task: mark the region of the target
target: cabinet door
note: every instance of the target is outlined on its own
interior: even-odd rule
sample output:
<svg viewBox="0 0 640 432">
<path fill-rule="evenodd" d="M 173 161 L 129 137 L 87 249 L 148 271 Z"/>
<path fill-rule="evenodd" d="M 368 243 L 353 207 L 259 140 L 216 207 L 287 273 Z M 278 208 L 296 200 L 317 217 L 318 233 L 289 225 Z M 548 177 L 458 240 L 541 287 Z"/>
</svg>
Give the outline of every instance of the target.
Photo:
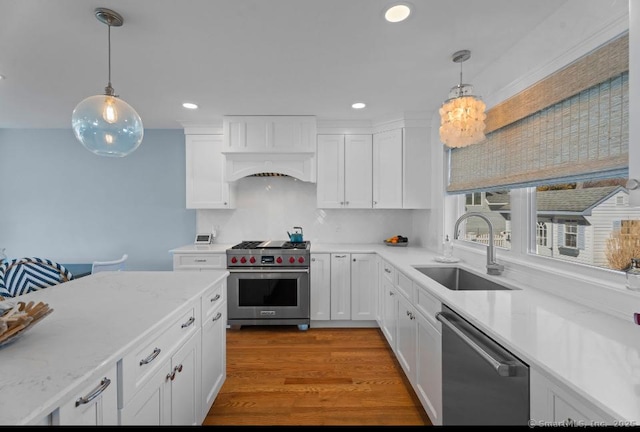
<svg viewBox="0 0 640 432">
<path fill-rule="evenodd" d="M 225 208 L 232 208 L 229 182 L 224 181 L 225 158 L 222 153 L 223 139 L 221 135 L 186 135 L 186 208 L 204 208 L 216 209 Z"/>
<path fill-rule="evenodd" d="M 351 254 L 351 320 L 373 320 L 376 318 L 377 302 L 376 254 Z"/>
<path fill-rule="evenodd" d="M 396 351 L 396 325 L 398 305 L 398 295 L 395 290 L 392 283 L 388 279 L 382 279 L 383 288 L 382 299 L 383 303 L 382 318 L 383 325 L 382 330 L 390 346 L 395 353 Z"/>
<path fill-rule="evenodd" d="M 418 313 L 416 318 L 417 324 L 417 347 L 416 380 L 414 387 L 419 398 L 433 425 L 442 425 L 442 374 L 441 345 L 441 333 L 422 314 Z"/>
<path fill-rule="evenodd" d="M 331 254 L 311 254 L 310 275 L 310 320 L 330 320 L 331 316 Z"/>
<path fill-rule="evenodd" d="M 344 194 L 344 135 L 318 135 L 317 150 L 317 208 L 343 208 L 345 199 Z"/>
<path fill-rule="evenodd" d="M 82 388 L 75 393 L 73 398 L 66 403 L 60 406 L 58 416 L 57 424 L 62 425 L 84 425 L 89 426 L 114 425 L 118 425 L 117 388 L 117 383 L 116 368 L 115 365 L 99 378 L 91 380 Z"/>
<path fill-rule="evenodd" d="M 170 383 L 171 363 L 168 358 L 149 380 L 121 410 L 120 413 L 121 425 L 166 425 L 170 424 L 171 395 L 169 381 Z"/>
<path fill-rule="evenodd" d="M 212 314 L 206 316 L 206 322 L 203 323 L 202 334 L 201 366 L 202 372 L 202 408 L 199 421 L 199 425 L 203 422 L 214 402 L 226 378 L 226 335 L 227 309 L 226 302 L 220 304 Z"/>
<path fill-rule="evenodd" d="M 415 309 L 404 296 L 398 295 L 397 333 L 396 355 L 400 364 L 404 370 L 407 377 L 411 383 L 415 382 L 416 345 L 417 325 L 415 319 Z"/>
<path fill-rule="evenodd" d="M 200 354 L 201 330 L 198 330 L 172 357 L 172 375 L 170 380 L 171 404 L 171 425 L 196 425 L 200 424 L 201 408 L 201 383 L 200 379 L 201 375 Z"/>
<path fill-rule="evenodd" d="M 344 154 L 344 190 L 345 208 L 372 208 L 372 135 L 348 135 L 345 137 Z"/>
<path fill-rule="evenodd" d="M 351 320 L 351 263 L 349 254 L 331 254 L 331 320 Z"/>
<path fill-rule="evenodd" d="M 402 200 L 403 194 L 403 158 L 402 129 L 397 129 L 378 133 L 373 135 L 373 208 L 402 208 L 403 204 Z"/>
</svg>

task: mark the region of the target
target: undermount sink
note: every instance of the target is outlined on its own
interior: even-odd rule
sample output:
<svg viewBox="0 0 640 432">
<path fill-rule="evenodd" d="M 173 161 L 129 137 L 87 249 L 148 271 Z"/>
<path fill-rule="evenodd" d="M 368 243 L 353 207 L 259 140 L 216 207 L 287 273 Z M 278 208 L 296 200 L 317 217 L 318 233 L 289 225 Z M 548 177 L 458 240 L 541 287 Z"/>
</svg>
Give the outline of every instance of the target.
<svg viewBox="0 0 640 432">
<path fill-rule="evenodd" d="M 450 290 L 464 290 L 483 291 L 506 290 L 512 290 L 513 288 L 508 287 L 477 275 L 459 267 L 452 266 L 442 267 L 432 267 L 412 266 L 417 270 Z"/>
</svg>

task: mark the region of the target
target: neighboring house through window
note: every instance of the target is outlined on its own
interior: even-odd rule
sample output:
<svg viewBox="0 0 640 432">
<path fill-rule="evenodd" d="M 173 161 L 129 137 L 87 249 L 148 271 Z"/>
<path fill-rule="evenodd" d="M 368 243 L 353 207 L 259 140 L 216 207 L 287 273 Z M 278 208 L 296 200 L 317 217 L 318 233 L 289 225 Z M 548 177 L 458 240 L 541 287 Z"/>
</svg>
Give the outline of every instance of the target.
<svg viewBox="0 0 640 432">
<path fill-rule="evenodd" d="M 577 221 L 573 220 L 574 221 L 565 221 L 564 228 L 564 246 L 571 248 L 577 248 L 578 242 L 578 226 Z"/>
<path fill-rule="evenodd" d="M 542 222 L 537 222 L 536 237 L 536 244 L 540 246 L 547 246 L 547 227 L 546 223 Z"/>
</svg>

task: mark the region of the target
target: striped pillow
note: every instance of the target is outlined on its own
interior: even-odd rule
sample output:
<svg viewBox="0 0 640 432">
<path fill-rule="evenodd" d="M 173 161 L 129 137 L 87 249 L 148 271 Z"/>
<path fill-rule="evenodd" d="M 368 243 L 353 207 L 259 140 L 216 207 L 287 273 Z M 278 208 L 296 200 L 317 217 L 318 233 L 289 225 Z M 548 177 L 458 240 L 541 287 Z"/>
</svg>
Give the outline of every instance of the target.
<svg viewBox="0 0 640 432">
<path fill-rule="evenodd" d="M 3 262 L 0 266 L 0 296 L 7 297 L 13 297 L 25 294 L 29 292 L 34 291 L 59 284 L 73 279 L 73 275 L 65 268 L 59 264 L 49 260 L 37 258 L 20 258 Z"/>
</svg>

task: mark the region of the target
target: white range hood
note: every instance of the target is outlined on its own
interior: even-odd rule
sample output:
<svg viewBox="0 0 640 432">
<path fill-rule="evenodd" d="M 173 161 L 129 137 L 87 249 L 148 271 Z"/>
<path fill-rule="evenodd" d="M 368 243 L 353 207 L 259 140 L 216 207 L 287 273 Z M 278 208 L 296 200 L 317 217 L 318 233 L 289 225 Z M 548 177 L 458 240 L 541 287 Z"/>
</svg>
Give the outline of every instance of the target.
<svg viewBox="0 0 640 432">
<path fill-rule="evenodd" d="M 316 116 L 225 116 L 223 122 L 224 148 L 223 153 L 226 159 L 225 172 L 225 180 L 231 182 L 251 175 L 269 173 L 284 174 L 308 182 L 316 182 Z"/>
</svg>

